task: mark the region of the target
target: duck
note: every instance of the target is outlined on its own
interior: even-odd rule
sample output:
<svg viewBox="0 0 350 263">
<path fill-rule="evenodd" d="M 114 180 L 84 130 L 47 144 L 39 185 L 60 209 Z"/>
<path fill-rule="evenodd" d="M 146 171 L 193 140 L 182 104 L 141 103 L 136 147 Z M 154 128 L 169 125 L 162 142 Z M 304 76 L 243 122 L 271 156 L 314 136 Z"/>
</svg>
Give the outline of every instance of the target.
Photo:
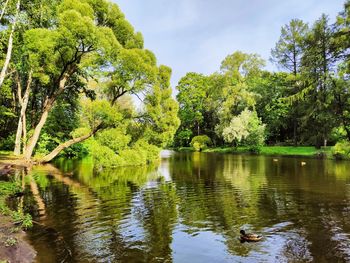
<svg viewBox="0 0 350 263">
<path fill-rule="evenodd" d="M 246 241 L 249 242 L 257 242 L 261 240 L 262 238 L 262 236 L 255 234 L 250 233 L 246 233 L 245 230 L 240 230 L 240 235 L 241 233 L 240 240 L 244 242 Z"/>
<path fill-rule="evenodd" d="M 301 166 L 305 166 L 306 164 L 306 162 L 302 161 L 301 164 Z"/>
</svg>

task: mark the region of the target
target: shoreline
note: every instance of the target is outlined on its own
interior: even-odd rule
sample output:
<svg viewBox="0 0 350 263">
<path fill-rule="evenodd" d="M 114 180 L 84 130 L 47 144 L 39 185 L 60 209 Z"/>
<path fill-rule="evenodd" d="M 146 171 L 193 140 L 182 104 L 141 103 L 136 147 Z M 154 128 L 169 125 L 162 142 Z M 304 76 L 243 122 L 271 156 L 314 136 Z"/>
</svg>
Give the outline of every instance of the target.
<svg viewBox="0 0 350 263">
<path fill-rule="evenodd" d="M 28 242 L 26 234 L 23 230 L 19 230 L 15 231 L 16 228 L 11 217 L 0 214 L 0 262 L 16 262 L 29 263 L 34 262 L 37 253 L 31 244 Z"/>
<path fill-rule="evenodd" d="M 0 184 L 1 188 L 0 197 L 0 262 L 20 262 L 27 263 L 34 262 L 37 252 L 29 242 L 25 231 L 19 226 L 15 224 L 14 220 L 11 216 L 11 211 L 6 204 L 6 200 L 13 194 L 13 190 L 15 183 L 12 183 L 10 179 L 13 175 L 13 172 L 17 169 L 22 169 L 29 166 L 20 160 L 13 159 L 0 159 L 0 173 L 1 177 Z"/>
<path fill-rule="evenodd" d="M 202 151 L 204 153 L 241 154 L 248 154 L 270 156 L 295 157 L 321 158 L 326 159 L 331 159 L 336 160 L 332 155 L 331 151 L 331 147 L 323 147 L 320 149 L 316 149 L 315 147 L 307 146 L 296 146 L 298 147 L 290 146 L 262 146 L 260 152 L 254 152 L 250 151 L 248 147 L 221 147 L 207 148 Z M 180 152 L 196 152 L 193 147 L 181 147 L 172 150 Z"/>
</svg>

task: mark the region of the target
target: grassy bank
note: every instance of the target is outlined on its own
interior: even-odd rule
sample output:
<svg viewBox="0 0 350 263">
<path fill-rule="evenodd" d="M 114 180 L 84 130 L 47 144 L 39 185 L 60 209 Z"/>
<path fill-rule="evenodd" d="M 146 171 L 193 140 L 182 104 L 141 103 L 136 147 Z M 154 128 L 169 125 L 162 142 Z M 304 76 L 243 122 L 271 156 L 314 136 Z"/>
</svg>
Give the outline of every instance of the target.
<svg viewBox="0 0 350 263">
<path fill-rule="evenodd" d="M 331 157 L 331 147 L 322 147 L 321 149 L 317 149 L 314 147 L 309 147 L 302 146 L 298 147 L 288 146 L 263 146 L 258 154 L 267 155 L 293 156 L 321 156 L 326 155 L 327 157 Z M 218 147 L 216 148 L 209 148 L 204 150 L 203 152 L 228 153 L 250 153 L 249 147 Z M 184 152 L 191 152 L 196 151 L 191 147 L 184 147 L 176 149 L 179 151 Z"/>
</svg>

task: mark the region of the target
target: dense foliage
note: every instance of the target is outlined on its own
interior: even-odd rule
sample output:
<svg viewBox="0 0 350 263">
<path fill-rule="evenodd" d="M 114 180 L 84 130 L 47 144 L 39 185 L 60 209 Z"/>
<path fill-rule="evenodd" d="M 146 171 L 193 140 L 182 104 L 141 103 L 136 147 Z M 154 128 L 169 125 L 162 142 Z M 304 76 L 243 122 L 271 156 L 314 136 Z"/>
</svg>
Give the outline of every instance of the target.
<svg viewBox="0 0 350 263">
<path fill-rule="evenodd" d="M 165 66 L 158 66 L 154 53 L 143 48 L 143 38 L 141 33 L 135 31 L 117 5 L 107 0 L 39 0 L 30 1 L 22 0 L 14 1 L 8 0 L 2 8 L 0 37 L 1 41 L 0 63 L 2 68 L 0 79 L 0 145 L 2 149 L 13 150 L 15 155 L 21 155 L 28 160 L 34 158 L 46 163 L 64 152 L 67 156 L 78 156 L 90 152 L 100 166 L 138 165 L 147 163 L 159 158 L 159 150 L 172 142 L 175 131 L 179 125 L 177 102 L 171 96 L 172 91 L 170 84 L 171 69 Z"/>
<path fill-rule="evenodd" d="M 210 138 L 208 136 L 204 135 L 200 135 L 193 137 L 190 144 L 196 151 L 200 151 L 205 149 L 209 146 L 211 146 L 212 142 Z"/>
<path fill-rule="evenodd" d="M 280 37 L 275 46 L 271 51 L 271 61 L 277 65 L 281 72 L 271 72 L 264 70 L 265 62 L 258 54 L 248 54 L 238 51 L 226 57 L 222 62 L 219 72 L 208 76 L 192 72 L 185 75 L 179 82 L 177 88 L 178 92 L 177 97 L 180 107 L 179 116 L 182 124 L 176 134 L 175 141 L 175 147 L 189 146 L 192 138 L 199 135 L 208 135 L 215 146 L 247 146 L 253 150 L 257 150 L 265 143 L 272 145 L 313 145 L 317 147 L 331 145 L 343 140 L 350 140 L 350 116 L 349 112 L 350 104 L 350 32 L 350 0 L 344 3 L 344 10 L 340 12 L 334 24 L 330 24 L 328 16 L 323 15 L 311 25 L 295 18 L 282 27 Z"/>
</svg>

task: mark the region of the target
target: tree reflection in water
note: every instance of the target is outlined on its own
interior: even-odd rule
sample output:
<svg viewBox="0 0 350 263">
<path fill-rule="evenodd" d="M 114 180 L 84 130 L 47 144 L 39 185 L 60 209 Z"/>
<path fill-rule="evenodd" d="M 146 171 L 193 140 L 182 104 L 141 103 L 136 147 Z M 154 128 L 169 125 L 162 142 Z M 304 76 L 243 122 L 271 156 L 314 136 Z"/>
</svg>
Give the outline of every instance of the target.
<svg viewBox="0 0 350 263">
<path fill-rule="evenodd" d="M 36 219 L 45 221 L 62 234 L 72 254 L 67 257 L 50 239 L 48 235 L 35 229 L 30 234 L 34 245 L 39 251 L 39 262 L 60 261 L 64 255 L 68 261 L 81 262 L 88 260 L 108 262 L 179 262 L 191 260 L 191 262 L 235 261 L 282 261 L 301 262 L 344 261 L 349 260 L 350 250 L 349 244 L 350 224 L 347 219 L 350 212 L 349 163 L 309 159 L 306 166 L 300 166 L 300 158 L 280 158 L 278 162 L 273 162 L 273 158 L 260 156 L 194 153 L 181 153 L 162 160 L 160 167 L 131 167 L 95 172 L 91 160 L 77 161 L 58 161 L 55 167 L 39 167 L 32 171 L 32 175 L 36 182 L 46 210 L 46 218 L 41 218 L 35 211 L 35 200 L 28 197 L 26 203 L 28 207 L 33 207 L 33 213 Z M 261 242 L 240 244 L 239 237 L 239 229 L 244 229 L 262 234 L 264 238 Z"/>
</svg>

